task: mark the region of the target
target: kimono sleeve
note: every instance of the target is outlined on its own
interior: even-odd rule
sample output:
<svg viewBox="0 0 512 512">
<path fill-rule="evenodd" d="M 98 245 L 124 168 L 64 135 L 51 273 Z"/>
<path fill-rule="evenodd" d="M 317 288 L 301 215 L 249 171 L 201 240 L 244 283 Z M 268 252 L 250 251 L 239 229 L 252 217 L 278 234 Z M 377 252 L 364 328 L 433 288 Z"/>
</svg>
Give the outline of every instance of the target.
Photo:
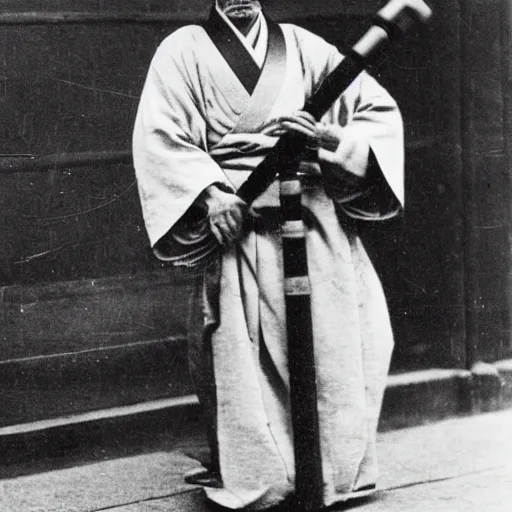
<svg viewBox="0 0 512 512">
<path fill-rule="evenodd" d="M 176 40 L 171 36 L 157 50 L 151 64 L 141 96 L 136 118 L 133 136 L 133 157 L 143 215 L 151 246 L 155 245 L 181 218 L 205 188 L 214 183 L 230 185 L 222 170 L 206 151 L 206 123 L 200 112 L 197 92 L 201 84 L 194 83 L 188 72 L 193 54 L 189 51 L 184 55 L 185 42 Z"/>
<path fill-rule="evenodd" d="M 404 198 L 403 176 L 404 156 L 403 128 L 401 115 L 395 101 L 383 87 L 370 75 L 363 73 L 351 86 L 341 100 L 332 122 L 336 122 L 340 127 L 341 142 L 335 152 L 321 150 L 319 155 L 324 174 L 331 178 L 329 188 L 333 199 L 349 217 L 365 220 L 383 220 L 394 216 L 400 212 L 403 206 Z M 357 176 L 364 174 L 363 178 Z"/>
</svg>

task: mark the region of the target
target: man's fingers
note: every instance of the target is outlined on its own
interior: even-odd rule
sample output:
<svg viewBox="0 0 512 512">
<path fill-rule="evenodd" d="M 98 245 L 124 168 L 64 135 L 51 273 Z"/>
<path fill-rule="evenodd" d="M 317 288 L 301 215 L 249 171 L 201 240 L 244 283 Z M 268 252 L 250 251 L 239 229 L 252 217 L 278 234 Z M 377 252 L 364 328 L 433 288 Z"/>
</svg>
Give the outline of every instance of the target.
<svg viewBox="0 0 512 512">
<path fill-rule="evenodd" d="M 313 116 L 305 112 L 300 111 L 291 115 L 281 116 L 279 119 L 282 121 L 291 121 L 302 125 L 307 128 L 314 129 L 317 122 Z"/>
<path fill-rule="evenodd" d="M 283 121 L 281 125 L 287 132 L 292 132 L 303 135 L 309 138 L 315 138 L 315 130 L 310 127 L 294 121 Z"/>
<path fill-rule="evenodd" d="M 277 131 L 279 130 L 279 127 L 274 125 L 275 126 L 268 127 L 261 131 L 262 134 L 264 135 L 271 136 L 275 136 Z"/>
<path fill-rule="evenodd" d="M 267 127 L 260 132 L 263 134 L 269 136 L 278 136 L 282 135 L 286 132 L 285 131 L 281 126 L 279 122 L 276 122 L 270 126 Z"/>
<path fill-rule="evenodd" d="M 292 114 L 280 116 L 277 121 L 292 120 L 297 121 L 304 125 L 314 126 L 317 122 L 313 116 L 305 112 L 300 111 Z"/>
<path fill-rule="evenodd" d="M 301 118 L 307 121 L 309 124 L 314 125 L 318 122 L 317 121 L 313 115 L 307 112 L 303 111 L 297 111 L 295 114 L 296 116 Z"/>
<path fill-rule="evenodd" d="M 288 132 L 300 133 L 309 137 L 314 137 L 316 129 L 316 120 L 311 114 L 301 111 L 300 111 L 293 114 L 282 116 L 276 119 L 271 120 L 262 126 L 261 133 L 270 136 L 280 136 Z"/>
<path fill-rule="evenodd" d="M 266 130 L 271 129 L 275 126 L 278 121 L 276 118 L 275 118 L 268 120 L 268 121 L 260 126 L 260 130 L 263 134 Z"/>
<path fill-rule="evenodd" d="M 215 225 L 219 230 L 222 236 L 225 243 L 230 243 L 236 236 L 236 226 L 233 226 L 229 223 L 227 214 L 223 216 L 216 220 Z"/>
<path fill-rule="evenodd" d="M 227 213 L 225 217 L 228 229 L 227 235 L 231 241 L 239 238 L 242 232 L 242 217 L 239 211 L 239 216 L 235 217 L 235 210 Z"/>
<path fill-rule="evenodd" d="M 224 245 L 233 242 L 241 236 L 243 222 L 247 212 L 248 206 L 243 200 L 234 194 L 221 193 L 211 198 L 208 205 L 209 211 L 209 221 L 212 233 L 220 244 Z"/>
<path fill-rule="evenodd" d="M 216 225 L 212 222 L 210 222 L 210 225 L 211 231 L 219 243 L 220 245 L 224 245 L 224 240 L 222 235 L 220 231 Z"/>
<path fill-rule="evenodd" d="M 243 200 L 239 198 L 240 199 L 240 203 L 235 207 L 230 210 L 230 212 L 233 217 L 238 224 L 242 224 L 245 217 L 246 212 L 248 208 L 248 206 Z"/>
<path fill-rule="evenodd" d="M 285 134 L 286 132 L 287 131 L 280 126 L 272 126 L 274 127 L 268 129 L 261 133 L 265 134 L 263 135 L 278 137 Z"/>
<path fill-rule="evenodd" d="M 240 204 L 238 208 L 232 208 L 210 218 L 210 225 L 212 233 L 220 244 L 224 245 L 232 243 L 239 239 L 243 232 L 243 225 L 245 217 L 248 215 L 256 219 L 262 217 L 252 206 L 248 206 L 243 200 L 240 200 Z"/>
<path fill-rule="evenodd" d="M 216 239 L 223 245 L 232 242 L 241 236 L 243 222 L 247 212 L 248 206 L 242 199 L 234 194 L 223 192 L 219 190 L 209 196 L 207 203 L 209 219 L 211 230 Z"/>
<path fill-rule="evenodd" d="M 301 120 L 301 122 L 309 124 L 312 126 L 316 124 L 317 122 L 313 115 L 304 111 L 298 111 L 289 115 L 285 115 L 277 118 L 273 118 L 261 125 L 260 130 L 263 132 L 268 129 L 278 124 L 283 120 Z"/>
<path fill-rule="evenodd" d="M 262 215 L 256 211 L 255 211 L 253 207 L 252 206 L 248 208 L 247 214 L 256 219 L 261 218 Z"/>
<path fill-rule="evenodd" d="M 237 209 L 232 209 L 232 210 L 223 212 L 222 214 L 215 217 L 212 221 L 212 226 L 214 226 L 217 233 L 221 238 L 224 243 L 230 243 L 239 238 L 242 232 L 242 224 L 243 220 L 242 213 Z"/>
</svg>

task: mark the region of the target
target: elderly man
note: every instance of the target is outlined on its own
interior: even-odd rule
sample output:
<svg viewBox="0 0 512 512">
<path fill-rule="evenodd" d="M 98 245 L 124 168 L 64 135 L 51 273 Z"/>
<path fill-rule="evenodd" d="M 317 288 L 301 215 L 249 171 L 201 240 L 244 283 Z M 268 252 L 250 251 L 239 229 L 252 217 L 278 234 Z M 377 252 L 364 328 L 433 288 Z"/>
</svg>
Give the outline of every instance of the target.
<svg viewBox="0 0 512 512">
<path fill-rule="evenodd" d="M 326 41 L 295 25 L 277 25 L 264 16 L 258 0 L 217 0 L 207 24 L 182 27 L 163 41 L 153 58 L 140 102 L 133 139 L 134 161 L 147 231 L 156 255 L 177 265 L 184 263 L 171 248 L 181 247 L 185 256 L 189 244 L 213 233 L 222 249 L 208 266 L 196 298 L 203 302 L 190 331 L 191 366 L 200 401 L 204 405 L 212 453 L 210 472 L 196 475 L 211 500 L 230 509 L 264 510 L 284 502 L 294 491 L 294 458 L 289 396 L 282 254 L 278 221 L 279 196 L 276 182 L 250 206 L 233 194 L 284 133 L 301 133 L 314 152 L 316 162 L 301 167 L 312 178 L 305 181 L 302 203 L 307 219 L 307 242 L 317 379 L 319 424 L 324 506 L 329 506 L 375 487 L 377 476 L 375 449 L 376 431 L 393 343 L 389 318 L 381 285 L 357 234 L 358 222 L 386 219 L 400 212 L 403 195 L 403 143 L 401 118 L 394 100 L 365 72 L 355 80 L 319 123 L 302 110 L 305 101 L 343 57 Z M 220 481 L 211 480 L 218 472 Z"/>
</svg>

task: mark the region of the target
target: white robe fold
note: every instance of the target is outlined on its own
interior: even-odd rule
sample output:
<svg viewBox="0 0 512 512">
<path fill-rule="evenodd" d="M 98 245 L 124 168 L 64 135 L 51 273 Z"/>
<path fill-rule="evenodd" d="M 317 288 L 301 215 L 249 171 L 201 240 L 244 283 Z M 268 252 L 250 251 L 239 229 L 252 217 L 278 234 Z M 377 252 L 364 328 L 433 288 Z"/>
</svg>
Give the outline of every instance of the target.
<svg viewBox="0 0 512 512">
<path fill-rule="evenodd" d="M 315 185 L 305 189 L 302 202 L 312 218 L 307 235 L 308 262 L 312 287 L 312 305 L 325 505 L 348 499 L 356 489 L 377 483 L 375 444 L 377 426 L 393 344 L 391 327 L 381 284 L 357 234 L 356 219 L 378 220 L 397 214 L 403 202 L 403 140 L 401 118 L 394 101 L 374 79 L 364 73 L 358 77 L 322 120 L 340 126 L 342 141 L 336 152 L 319 151 L 321 169 L 335 174 L 365 168 L 374 157 L 381 174 L 381 185 L 347 198 Z M 174 226 L 206 186 L 220 182 L 236 190 L 277 140 L 258 132 L 258 127 L 276 117 L 298 111 L 321 80 L 342 58 L 335 48 L 313 34 L 292 25 L 282 25 L 287 48 L 286 73 L 276 101 L 259 120 L 257 110 L 249 113 L 256 125 L 250 133 L 236 130 L 241 115 L 247 114 L 250 97 L 210 41 L 202 26 L 191 26 L 180 29 L 166 39 L 155 54 L 141 98 L 133 139 L 134 160 L 145 222 L 152 246 Z M 294 463 L 288 392 L 287 354 L 281 245 L 279 233 L 250 233 L 237 245 L 227 249 L 222 253 L 218 327 L 212 336 L 217 396 L 217 422 L 221 472 L 224 485 L 223 489 L 205 489 L 210 499 L 231 509 L 261 510 L 278 503 L 293 491 Z M 276 183 L 254 202 L 255 208 L 279 205 L 278 187 Z"/>
</svg>

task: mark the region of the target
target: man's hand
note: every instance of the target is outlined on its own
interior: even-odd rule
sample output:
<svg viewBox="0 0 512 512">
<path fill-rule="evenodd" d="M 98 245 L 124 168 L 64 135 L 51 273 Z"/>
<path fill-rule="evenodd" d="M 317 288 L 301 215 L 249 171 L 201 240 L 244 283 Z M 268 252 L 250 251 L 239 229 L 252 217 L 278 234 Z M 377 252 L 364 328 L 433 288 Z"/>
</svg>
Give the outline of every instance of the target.
<svg viewBox="0 0 512 512">
<path fill-rule="evenodd" d="M 310 148 L 315 149 L 321 148 L 334 152 L 339 145 L 341 138 L 340 127 L 318 123 L 312 115 L 303 111 L 299 111 L 289 116 L 282 116 L 276 119 L 271 120 L 263 126 L 262 134 L 278 137 L 286 133 L 301 135 L 306 138 L 306 143 Z"/>
<path fill-rule="evenodd" d="M 215 185 L 211 185 L 204 190 L 202 195 L 207 208 L 210 227 L 213 234 L 219 243 L 223 245 L 232 243 L 240 238 L 242 234 L 242 229 L 244 221 L 248 214 L 253 214 L 252 209 L 241 199 L 236 194 L 224 192 Z"/>
</svg>

